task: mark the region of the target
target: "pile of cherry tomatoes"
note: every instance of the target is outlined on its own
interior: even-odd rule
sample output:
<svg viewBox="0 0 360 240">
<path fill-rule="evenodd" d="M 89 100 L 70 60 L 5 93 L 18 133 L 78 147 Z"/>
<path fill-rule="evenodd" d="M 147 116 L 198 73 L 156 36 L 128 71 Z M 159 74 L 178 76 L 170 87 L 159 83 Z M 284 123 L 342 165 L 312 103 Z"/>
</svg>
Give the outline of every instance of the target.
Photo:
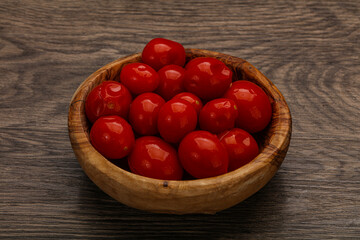
<svg viewBox="0 0 360 240">
<path fill-rule="evenodd" d="M 195 58 L 186 63 L 186 57 L 184 47 L 179 43 L 164 38 L 156 38 L 147 43 L 142 53 L 142 62 L 136 63 L 129 63 L 122 68 L 119 79 L 106 81 L 94 88 L 89 94 L 86 100 L 85 109 L 88 120 L 92 123 L 90 138 L 92 145 L 106 158 L 118 161 L 127 161 L 132 173 L 152 178 L 168 180 L 181 180 L 184 174 L 184 170 L 194 178 L 205 178 L 220 175 L 238 168 L 248 163 L 258 155 L 259 151 L 258 145 L 252 134 L 262 130 L 271 122 L 272 111 L 269 99 L 265 92 L 258 86 L 250 81 L 242 80 L 232 81 L 233 73 L 224 63 L 217 59 L 206 57 Z"/>
</svg>

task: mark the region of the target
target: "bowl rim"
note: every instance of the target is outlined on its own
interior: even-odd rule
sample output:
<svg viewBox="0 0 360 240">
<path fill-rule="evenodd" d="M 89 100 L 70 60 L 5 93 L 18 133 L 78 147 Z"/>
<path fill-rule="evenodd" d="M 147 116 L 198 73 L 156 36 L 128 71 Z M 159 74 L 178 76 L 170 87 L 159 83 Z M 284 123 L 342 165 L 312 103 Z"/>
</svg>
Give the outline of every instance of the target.
<svg viewBox="0 0 360 240">
<path fill-rule="evenodd" d="M 203 190 L 201 194 L 205 191 L 219 186 L 219 184 L 225 184 L 232 185 L 235 179 L 244 179 L 251 182 L 251 177 L 258 174 L 263 171 L 271 171 L 272 177 L 276 172 L 280 166 L 284 158 L 290 142 L 292 123 L 290 110 L 283 96 L 274 84 L 252 65 L 245 60 L 240 58 L 212 51 L 199 49 L 187 49 L 186 50 L 187 57 L 195 57 L 204 56 L 213 57 L 219 59 L 229 66 L 232 66 L 236 76 L 242 75 L 246 71 L 247 80 L 256 82 L 268 95 L 272 99 L 273 115 L 270 127 L 273 133 L 268 140 L 265 146 L 255 159 L 242 167 L 233 171 L 217 176 L 203 179 L 183 180 L 164 180 L 149 178 L 132 173 L 113 164 L 99 153 L 92 146 L 89 139 L 87 121 L 84 115 L 84 108 L 86 97 L 93 87 L 102 82 L 98 79 L 105 74 L 106 78 L 110 78 L 116 76 L 119 72 L 114 71 L 114 67 L 141 60 L 141 53 L 137 53 L 126 56 L 107 64 L 92 74 L 80 84 L 73 96 L 69 107 L 68 126 L 69 136 L 73 150 L 83 169 L 94 168 L 106 175 L 110 181 L 136 181 L 142 184 L 143 189 L 157 189 L 158 192 L 169 193 L 168 189 L 186 189 L 186 192 L 190 194 L 201 188 Z M 282 158 L 274 157 L 279 154 L 284 154 Z M 85 154 L 88 159 L 80 159 Z M 177 195 L 177 190 L 171 193 Z M 242 70 L 239 72 L 234 68 Z M 90 158 L 95 157 L 96 161 Z M 108 191 L 104 191 L 110 195 Z"/>
</svg>

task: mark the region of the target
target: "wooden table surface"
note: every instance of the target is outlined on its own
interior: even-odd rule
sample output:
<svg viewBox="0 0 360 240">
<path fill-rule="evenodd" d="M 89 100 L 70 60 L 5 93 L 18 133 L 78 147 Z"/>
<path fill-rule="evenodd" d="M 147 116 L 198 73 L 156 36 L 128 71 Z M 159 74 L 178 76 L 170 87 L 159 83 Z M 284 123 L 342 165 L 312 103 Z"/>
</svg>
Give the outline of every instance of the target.
<svg viewBox="0 0 360 240">
<path fill-rule="evenodd" d="M 193 239 L 360 239 L 360 1 L 218 1 L 214 0 L 180 1 L 26 1 L 1 0 L 0 5 L 0 207 L 0 239 L 119 239 Z M 273 81 L 287 99 L 293 118 L 293 133 L 290 148 L 283 164 L 277 174 L 263 189 L 240 204 L 214 215 L 176 215 L 154 214 L 133 209 L 115 201 L 95 186 L 83 172 L 72 151 L 67 132 L 68 105 L 75 90 L 84 79 L 100 67 L 116 59 L 142 50 L 147 41 L 156 37 L 163 37 L 178 41 L 188 48 L 201 48 L 225 53 L 246 59 Z"/>
</svg>

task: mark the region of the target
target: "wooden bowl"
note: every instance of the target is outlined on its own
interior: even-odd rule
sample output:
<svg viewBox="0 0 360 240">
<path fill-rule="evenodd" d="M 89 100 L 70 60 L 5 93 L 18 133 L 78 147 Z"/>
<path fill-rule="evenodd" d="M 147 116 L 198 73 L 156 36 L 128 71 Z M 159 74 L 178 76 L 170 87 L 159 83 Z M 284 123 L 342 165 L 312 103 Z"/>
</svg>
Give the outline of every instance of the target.
<svg viewBox="0 0 360 240">
<path fill-rule="evenodd" d="M 212 214 L 238 204 L 262 188 L 276 173 L 283 161 L 288 149 L 291 135 L 291 115 L 287 104 L 283 96 L 273 83 L 253 66 L 243 59 L 215 52 L 195 49 L 186 49 L 187 61 L 196 57 L 214 57 L 224 62 L 234 73 L 234 81 L 244 79 L 254 82 L 260 86 L 269 96 L 272 104 L 273 112 L 272 120 L 269 126 L 262 132 L 257 137 L 260 148 L 260 154 L 248 164 L 236 170 L 220 176 L 204 179 L 173 181 L 158 180 L 136 175 L 117 166 L 105 158 L 93 148 L 89 140 L 89 123 L 86 118 L 84 104 L 88 93 L 96 86 L 106 80 L 118 80 L 121 69 L 125 64 L 142 61 L 140 53 L 121 58 L 101 68 L 87 78 L 76 91 L 73 97 L 69 108 L 68 129 L 73 150 L 81 166 L 90 179 L 101 189 L 115 199 L 122 203 L 135 208 L 153 212 L 178 214 L 199 213 L 205 213 Z"/>
</svg>

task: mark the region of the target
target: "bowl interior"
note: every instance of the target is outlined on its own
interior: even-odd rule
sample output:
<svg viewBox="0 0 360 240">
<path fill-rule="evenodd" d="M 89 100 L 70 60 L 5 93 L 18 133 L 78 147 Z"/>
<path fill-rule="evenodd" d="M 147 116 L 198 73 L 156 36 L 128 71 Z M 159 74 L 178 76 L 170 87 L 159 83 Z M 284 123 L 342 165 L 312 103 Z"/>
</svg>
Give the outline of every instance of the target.
<svg viewBox="0 0 360 240">
<path fill-rule="evenodd" d="M 291 117 L 289 109 L 284 98 L 278 89 L 260 72 L 253 66 L 243 59 L 215 52 L 196 49 L 186 49 L 187 62 L 195 57 L 214 57 L 224 62 L 233 72 L 233 81 L 240 80 L 249 80 L 260 86 L 268 95 L 272 105 L 273 111 L 272 121 L 265 130 L 255 135 L 260 148 L 260 153 L 253 161 L 243 167 L 220 176 L 204 179 L 173 181 L 166 181 L 139 176 L 126 170 L 126 165 L 112 163 L 99 154 L 92 146 L 89 139 L 90 124 L 85 115 L 84 103 L 89 92 L 103 81 L 110 80 L 118 81 L 121 69 L 127 64 L 141 61 L 141 53 L 135 54 L 112 62 L 101 68 L 85 80 L 76 91 L 71 101 L 69 112 L 69 134 L 74 152 L 80 164 L 88 176 L 104 191 L 117 200 L 132 207 L 155 212 L 176 213 L 180 214 L 187 213 L 213 213 L 232 206 L 245 199 L 257 191 L 269 181 L 279 168 L 286 154 L 289 145 L 291 133 Z M 150 204 L 151 200 L 156 202 Z"/>
</svg>

